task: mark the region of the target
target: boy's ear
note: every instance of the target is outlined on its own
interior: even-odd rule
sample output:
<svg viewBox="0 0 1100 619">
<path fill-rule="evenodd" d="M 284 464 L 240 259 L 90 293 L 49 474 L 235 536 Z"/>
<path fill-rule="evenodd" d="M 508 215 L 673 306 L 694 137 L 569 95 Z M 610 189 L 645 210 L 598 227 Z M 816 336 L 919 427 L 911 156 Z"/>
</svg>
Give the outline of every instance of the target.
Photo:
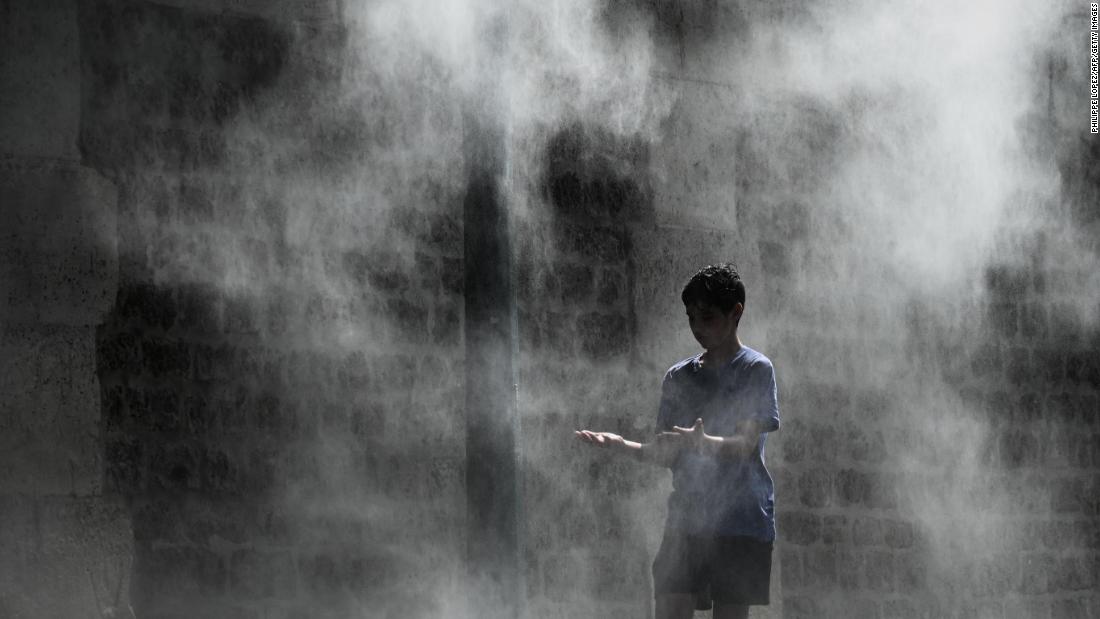
<svg viewBox="0 0 1100 619">
<path fill-rule="evenodd" d="M 739 320 L 743 313 L 744 309 L 744 305 L 741 303 L 736 303 L 731 309 L 730 313 L 737 319 Z"/>
</svg>

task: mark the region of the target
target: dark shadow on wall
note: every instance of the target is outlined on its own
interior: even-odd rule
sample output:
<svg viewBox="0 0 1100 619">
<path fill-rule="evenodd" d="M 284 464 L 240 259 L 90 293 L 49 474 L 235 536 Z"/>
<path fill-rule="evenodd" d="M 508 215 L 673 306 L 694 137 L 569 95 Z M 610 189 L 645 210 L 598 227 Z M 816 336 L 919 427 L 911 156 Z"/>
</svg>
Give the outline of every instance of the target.
<svg viewBox="0 0 1100 619">
<path fill-rule="evenodd" d="M 1100 390 L 1100 364 L 1095 353 L 1100 347 L 1100 329 L 1080 312 L 1090 292 L 1086 281 L 1094 264 L 1100 263 L 1100 245 L 1066 238 L 1065 228 L 1085 232 L 1100 226 L 1100 148 L 1095 141 L 1059 130 L 1052 110 L 1035 110 L 1021 120 L 1019 130 L 1027 150 L 1037 157 L 1054 161 L 1060 179 L 1058 196 L 1035 204 L 1042 216 L 1010 237 L 1020 258 L 993 256 L 985 271 L 984 283 L 988 298 L 984 320 L 993 338 L 974 355 L 971 370 L 982 375 L 1002 373 L 1020 392 L 1043 393 Z M 1043 405 L 1037 395 L 1030 395 L 1027 403 L 1010 407 L 1034 418 L 1047 414 L 1061 421 L 1092 423 L 1081 407 L 1052 401 Z"/>
<path fill-rule="evenodd" d="M 107 492 L 124 497 L 130 509 L 136 548 L 131 595 L 139 617 L 158 617 L 233 614 L 216 601 L 232 589 L 242 598 L 276 596 L 292 588 L 295 566 L 287 553 L 254 551 L 257 540 L 284 538 L 289 532 L 266 497 L 279 488 L 279 453 L 303 427 L 282 392 L 287 356 L 264 345 L 259 335 L 279 319 L 246 298 L 229 297 L 209 283 L 166 281 L 155 276 L 160 263 L 190 259 L 197 272 L 219 272 L 218 253 L 201 248 L 212 240 L 188 234 L 192 226 L 217 225 L 219 214 L 235 207 L 217 175 L 227 156 L 223 128 L 258 95 L 273 86 L 285 67 L 292 39 L 286 28 L 258 18 L 207 13 L 140 2 L 80 3 L 83 92 L 80 148 L 85 162 L 113 180 L 119 188 L 120 286 L 114 310 L 97 332 L 98 373 L 101 387 Z M 188 601 L 207 600 L 200 609 Z"/>
<path fill-rule="evenodd" d="M 653 199 L 648 183 L 649 145 L 642 136 L 620 137 L 600 128 L 591 128 L 577 122 L 556 131 L 549 139 L 545 148 L 545 166 L 542 184 L 543 194 L 559 216 L 593 222 L 611 222 L 638 221 L 652 217 Z"/>
<path fill-rule="evenodd" d="M 649 144 L 640 136 L 618 136 L 606 130 L 574 122 L 550 135 L 544 151 L 545 167 L 537 189 L 549 210 L 518 223 L 518 274 L 520 298 L 533 301 L 521 309 L 522 335 L 536 346 L 545 345 L 563 353 L 604 360 L 631 353 L 635 322 L 633 299 L 635 268 L 631 227 L 653 222 L 653 196 L 649 167 Z M 548 243 L 540 253 L 531 251 L 540 243 Z M 565 314 L 583 308 L 587 310 L 573 317 Z M 548 257 L 544 260 L 535 260 L 536 253 Z"/>
<path fill-rule="evenodd" d="M 621 136 L 580 120 L 552 130 L 540 152 L 542 169 L 527 193 L 535 199 L 514 220 L 519 350 L 519 383 L 523 437 L 528 597 L 531 614 L 571 612 L 580 616 L 639 616 L 652 595 L 649 579 L 649 560 L 643 540 L 647 530 L 633 500 L 652 491 L 658 471 L 594 457 L 570 435 L 573 429 L 590 425 L 636 438 L 651 433 L 651 417 L 638 412 L 654 405 L 642 396 L 654 378 L 638 370 L 636 305 L 637 252 L 647 250 L 636 243 L 636 232 L 654 225 L 649 143 L 642 136 Z"/>
<path fill-rule="evenodd" d="M 350 53 L 344 24 L 295 22 L 131 2 L 89 4 L 81 8 L 84 93 L 81 144 L 85 159 L 118 186 L 120 281 L 116 305 L 97 335 L 108 491 L 126 498 L 137 543 L 131 596 L 140 617 L 349 616 L 364 609 L 431 617 L 447 591 L 428 597 L 417 587 L 460 572 L 452 563 L 464 534 L 458 509 L 463 472 L 460 432 L 464 418 L 461 354 L 463 288 L 461 199 L 431 178 L 379 201 L 387 207 L 348 213 L 340 188 L 371 164 L 370 153 L 407 145 L 398 125 L 414 85 L 378 79 L 362 91 L 347 92 L 339 80 Z M 295 215 L 309 216 L 321 227 L 375 214 L 386 238 L 344 239 L 343 244 L 287 232 Z M 332 336 L 343 319 L 383 341 L 334 345 Z M 398 426 L 415 418 L 426 430 L 412 435 Z M 245 277 L 226 283 L 235 266 Z"/>
<path fill-rule="evenodd" d="M 287 30 L 259 18 L 206 13 L 136 1 L 116 3 L 81 3 L 80 16 L 84 81 L 82 126 L 80 144 L 86 163 L 110 172 L 128 166 L 163 165 L 169 168 L 199 168 L 220 164 L 225 154 L 220 129 L 258 95 L 274 84 L 286 63 L 292 38 Z"/>
</svg>

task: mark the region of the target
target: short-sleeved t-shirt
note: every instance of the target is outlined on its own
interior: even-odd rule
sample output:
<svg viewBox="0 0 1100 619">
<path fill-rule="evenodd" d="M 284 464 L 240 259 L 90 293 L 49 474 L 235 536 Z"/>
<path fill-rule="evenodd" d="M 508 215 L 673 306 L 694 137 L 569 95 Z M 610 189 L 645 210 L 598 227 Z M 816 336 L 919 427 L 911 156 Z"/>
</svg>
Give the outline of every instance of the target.
<svg viewBox="0 0 1100 619">
<path fill-rule="evenodd" d="M 672 426 L 691 427 L 697 418 L 702 418 L 707 435 L 733 436 L 738 422 L 752 420 L 759 422 L 763 432 L 753 453 L 745 458 L 714 457 L 692 452 L 682 452 L 672 466 L 674 491 L 669 499 L 669 525 L 691 534 L 708 535 L 748 536 L 764 541 L 773 541 L 775 537 L 773 480 L 764 464 L 766 433 L 779 429 L 779 420 L 774 369 L 769 359 L 757 351 L 743 346 L 729 362 L 719 367 L 703 366 L 700 362 L 702 354 L 681 361 L 670 368 L 664 377 L 656 431 L 671 431 Z"/>
</svg>

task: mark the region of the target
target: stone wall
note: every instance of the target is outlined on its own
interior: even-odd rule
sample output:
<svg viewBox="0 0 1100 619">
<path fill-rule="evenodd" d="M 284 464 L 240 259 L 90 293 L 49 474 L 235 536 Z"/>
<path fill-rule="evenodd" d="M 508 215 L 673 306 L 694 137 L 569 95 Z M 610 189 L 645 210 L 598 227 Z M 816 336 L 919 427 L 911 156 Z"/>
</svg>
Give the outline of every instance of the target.
<svg viewBox="0 0 1100 619">
<path fill-rule="evenodd" d="M 89 162 L 117 183 L 119 194 L 119 287 L 116 305 L 95 338 L 104 409 L 103 436 L 107 491 L 125 500 L 134 527 L 133 605 L 140 617 L 277 617 L 422 616 L 458 606 L 464 552 L 461 178 L 461 128 L 439 95 L 364 68 L 356 54 L 365 53 L 328 6 L 248 7 L 226 13 L 215 3 L 87 3 L 80 14 L 84 75 L 81 146 Z M 391 152 L 421 148 L 396 119 L 418 108 L 431 109 L 436 151 L 420 160 L 394 160 Z M 422 173 L 402 184 L 391 180 L 419 162 Z"/>
<path fill-rule="evenodd" d="M 996 242 L 979 273 L 965 275 L 980 282 L 973 292 L 911 284 L 921 274 L 899 270 L 903 260 L 876 262 L 882 247 L 860 229 L 875 230 L 878 215 L 833 202 L 830 189 L 845 163 L 866 147 L 858 127 L 891 106 L 862 92 L 830 101 L 779 97 L 745 115 L 745 138 L 738 152 L 738 217 L 756 229 L 765 270 L 784 284 L 768 290 L 775 304 L 768 338 L 779 375 L 784 426 L 775 449 L 784 617 L 1086 617 L 1096 612 L 1096 399 L 1100 383 L 1092 360 L 1097 330 L 1074 309 L 1089 286 L 1086 263 L 1095 260 L 1095 247 L 1065 230 L 1094 225 L 1085 212 L 1096 187 L 1078 163 L 1094 159 L 1093 148 L 1072 129 L 1084 112 L 1065 93 L 1081 88 L 1063 68 L 1071 56 L 1056 48 L 1035 60 L 1034 104 L 1017 126 L 1032 167 L 1013 180 L 1021 186 L 1005 207 Z M 1028 183 L 1032 177 L 1061 177 L 1053 196 Z M 866 191 L 874 191 L 876 178 L 866 178 Z"/>
<path fill-rule="evenodd" d="M 0 368 L 4 397 L 0 405 L 0 555 L 0 615 L 16 618 L 101 615 L 127 616 L 132 546 L 131 522 L 126 511 L 104 488 L 100 406 L 95 361 L 95 330 L 112 306 L 117 284 L 116 225 L 116 189 L 112 183 L 85 165 L 78 153 L 80 51 L 76 2 L 57 1 L 6 7 L 0 30 L 0 211 L 4 223 L 0 238 Z"/>
<path fill-rule="evenodd" d="M 370 39 L 337 3 L 185 1 L 51 2 L 27 8 L 6 4 L 0 40 L 0 210 L 9 226 L 0 231 L 5 449 L 0 450 L 0 614 L 13 617 L 82 616 L 205 617 L 483 616 L 468 604 L 468 387 L 468 265 L 463 203 L 470 195 L 471 143 L 486 139 L 449 88 L 453 73 L 414 46 Z M 624 135 L 586 118 L 503 137 L 502 151 L 518 157 L 495 167 L 510 237 L 515 314 L 512 328 L 516 423 L 510 431 L 522 475 L 516 513 L 523 577 L 514 579 L 530 617 L 638 617 L 651 612 L 650 564 L 659 542 L 670 476 L 589 450 L 570 434 L 579 427 L 613 430 L 640 440 L 652 432 L 661 374 L 674 362 L 696 352 L 678 297 L 683 280 L 706 262 L 737 261 L 750 291 L 741 337 L 776 363 L 783 428 L 767 444 L 779 515 L 772 604 L 753 617 L 1086 617 L 1098 614 L 1098 332 L 1081 289 L 1095 290 L 1096 147 L 1076 130 L 1077 48 L 1055 46 L 1033 66 L 1035 101 L 1016 128 L 1041 176 L 1057 179 L 1055 195 L 1021 188 L 978 272 L 975 294 L 947 297 L 915 285 L 859 208 L 835 198 L 848 163 L 862 153 L 896 156 L 878 133 L 907 130 L 888 90 L 819 97 L 767 88 L 737 64 L 764 23 L 815 32 L 815 14 L 796 3 L 610 3 L 652 17 L 660 62 L 653 79 L 673 103 L 654 134 Z"/>
<path fill-rule="evenodd" d="M 643 140 L 620 137 L 579 123 L 562 129 L 546 139 L 543 170 L 525 189 L 536 197 L 533 207 L 516 222 L 519 344 L 519 396 L 528 573 L 529 614 L 540 617 L 596 616 L 633 617 L 647 613 L 650 554 L 645 544 L 651 517 L 644 500 L 651 497 L 657 471 L 614 460 L 577 442 L 571 431 L 582 428 L 605 429 L 640 438 L 652 433 L 651 371 L 637 356 L 636 314 L 637 260 L 635 225 L 653 220 L 648 146 Z"/>
</svg>

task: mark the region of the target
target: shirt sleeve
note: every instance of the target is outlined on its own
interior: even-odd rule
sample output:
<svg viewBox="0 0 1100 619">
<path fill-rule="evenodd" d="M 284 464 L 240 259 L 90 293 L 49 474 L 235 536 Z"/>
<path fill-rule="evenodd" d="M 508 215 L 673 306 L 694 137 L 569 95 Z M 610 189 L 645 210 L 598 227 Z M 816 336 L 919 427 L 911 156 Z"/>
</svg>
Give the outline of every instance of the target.
<svg viewBox="0 0 1100 619">
<path fill-rule="evenodd" d="M 761 365 L 757 371 L 754 388 L 756 395 L 752 419 L 762 424 L 762 432 L 773 432 L 779 430 L 780 422 L 777 398 L 777 389 L 773 364 L 769 362 Z"/>
<path fill-rule="evenodd" d="M 670 432 L 675 424 L 676 414 L 676 386 L 671 377 L 671 370 L 665 374 L 662 382 L 661 397 L 656 422 L 655 433 Z"/>
</svg>

